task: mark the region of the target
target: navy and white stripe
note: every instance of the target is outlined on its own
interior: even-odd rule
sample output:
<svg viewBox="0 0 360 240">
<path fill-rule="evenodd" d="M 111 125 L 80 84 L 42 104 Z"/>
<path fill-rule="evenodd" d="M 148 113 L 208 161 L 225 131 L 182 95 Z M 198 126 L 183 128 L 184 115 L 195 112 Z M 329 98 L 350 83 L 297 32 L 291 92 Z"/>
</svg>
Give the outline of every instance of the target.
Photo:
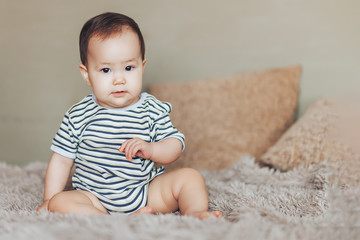
<svg viewBox="0 0 360 240">
<path fill-rule="evenodd" d="M 157 142 L 170 137 L 179 139 L 182 143 L 184 148 L 184 136 L 172 124 L 170 120 L 171 104 L 157 100 L 154 96 L 142 92 L 139 102 L 125 108 L 117 109 L 108 109 L 98 105 L 94 95 L 89 95 L 77 104 L 71 107 L 65 115 L 59 130 L 54 138 L 51 148 L 54 152 L 75 160 L 76 170 L 72 180 L 74 188 L 88 191 L 95 194 L 109 212 L 116 212 L 131 213 L 142 207 L 146 206 L 147 200 L 148 185 L 152 179 L 163 172 L 163 167 L 157 168 L 151 160 L 143 159 L 136 157 L 130 162 L 125 158 L 125 154 L 118 151 L 123 142 L 136 137 L 148 142 Z"/>
</svg>

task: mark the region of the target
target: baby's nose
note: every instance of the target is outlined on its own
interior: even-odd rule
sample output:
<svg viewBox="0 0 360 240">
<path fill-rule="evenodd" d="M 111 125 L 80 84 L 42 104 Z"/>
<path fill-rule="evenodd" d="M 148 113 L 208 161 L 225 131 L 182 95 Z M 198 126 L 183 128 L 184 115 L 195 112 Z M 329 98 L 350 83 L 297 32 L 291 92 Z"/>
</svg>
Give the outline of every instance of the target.
<svg viewBox="0 0 360 240">
<path fill-rule="evenodd" d="M 116 77 L 115 77 L 113 81 L 113 85 L 122 85 L 126 84 L 126 79 L 124 77 L 120 76 Z"/>
</svg>

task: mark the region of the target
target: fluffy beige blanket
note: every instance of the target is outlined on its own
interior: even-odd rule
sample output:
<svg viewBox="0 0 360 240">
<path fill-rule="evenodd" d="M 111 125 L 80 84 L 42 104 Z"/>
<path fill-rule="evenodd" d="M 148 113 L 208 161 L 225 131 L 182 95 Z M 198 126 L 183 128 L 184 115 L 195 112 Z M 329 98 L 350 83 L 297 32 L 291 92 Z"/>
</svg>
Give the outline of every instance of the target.
<svg viewBox="0 0 360 240">
<path fill-rule="evenodd" d="M 332 174 L 326 164 L 314 165 L 307 169 L 300 168 L 284 173 L 258 167 L 250 157 L 245 157 L 236 162 L 232 167 L 219 171 L 202 171 L 208 187 L 210 202 L 210 208 L 222 211 L 225 216 L 222 220 L 213 217 L 203 221 L 190 217 L 185 217 L 178 214 L 128 216 L 120 214 L 87 217 L 83 216 L 54 214 L 46 212 L 37 215 L 35 210 L 42 200 L 44 177 L 46 165 L 42 163 L 34 163 L 24 167 L 18 167 L 0 163 L 0 239 L 144 239 L 252 239 L 357 239 L 360 235 L 360 187 L 343 189 L 330 186 L 326 177 Z"/>
</svg>

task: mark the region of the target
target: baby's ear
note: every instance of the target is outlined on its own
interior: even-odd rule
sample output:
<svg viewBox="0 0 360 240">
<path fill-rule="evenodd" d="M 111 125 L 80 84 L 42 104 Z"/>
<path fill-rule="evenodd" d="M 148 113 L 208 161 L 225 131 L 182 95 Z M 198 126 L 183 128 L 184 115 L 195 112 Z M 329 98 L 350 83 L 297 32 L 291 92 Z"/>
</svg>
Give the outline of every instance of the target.
<svg viewBox="0 0 360 240">
<path fill-rule="evenodd" d="M 142 63 L 142 69 L 143 73 L 146 65 L 147 60 L 145 58 Z"/>
<path fill-rule="evenodd" d="M 84 64 L 80 64 L 79 66 L 80 72 L 83 78 L 88 85 L 91 86 L 88 76 L 88 72 L 87 68 Z"/>
<path fill-rule="evenodd" d="M 145 68 L 147 60 L 145 58 L 142 63 L 143 68 Z"/>
</svg>

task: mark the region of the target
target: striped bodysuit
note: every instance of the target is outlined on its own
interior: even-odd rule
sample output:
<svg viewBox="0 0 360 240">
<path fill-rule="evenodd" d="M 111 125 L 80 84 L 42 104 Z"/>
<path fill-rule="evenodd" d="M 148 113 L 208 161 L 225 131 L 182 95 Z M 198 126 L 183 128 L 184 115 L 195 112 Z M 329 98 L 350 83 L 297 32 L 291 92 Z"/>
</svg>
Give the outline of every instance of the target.
<svg viewBox="0 0 360 240">
<path fill-rule="evenodd" d="M 154 162 L 136 156 L 131 162 L 125 158 L 125 154 L 118 151 L 124 141 L 137 137 L 147 142 L 157 142 L 170 137 L 179 139 L 182 143 L 184 148 L 184 136 L 172 124 L 169 117 L 172 105 L 160 101 L 150 94 L 142 93 L 138 102 L 128 107 L 117 109 L 109 109 L 98 105 L 94 95 L 89 95 L 68 110 L 52 143 L 51 150 L 61 155 L 75 160 L 75 173 L 72 178 L 74 189 L 89 191 L 97 197 L 109 212 L 131 213 L 147 205 L 147 197 L 149 182 L 164 171 L 163 167 L 156 168 Z"/>
</svg>

